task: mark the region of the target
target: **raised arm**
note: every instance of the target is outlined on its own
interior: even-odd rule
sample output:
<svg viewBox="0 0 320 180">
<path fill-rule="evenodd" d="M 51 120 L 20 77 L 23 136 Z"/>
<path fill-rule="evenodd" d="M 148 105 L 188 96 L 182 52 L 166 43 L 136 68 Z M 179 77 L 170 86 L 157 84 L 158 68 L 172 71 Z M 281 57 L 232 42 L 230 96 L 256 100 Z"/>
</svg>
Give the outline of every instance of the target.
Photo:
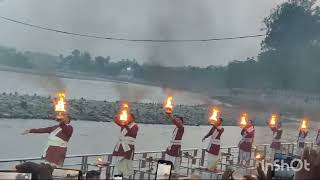
<svg viewBox="0 0 320 180">
<path fill-rule="evenodd" d="M 223 133 L 224 132 L 224 128 L 220 128 L 222 129 L 217 129 L 218 131 Z"/>
<path fill-rule="evenodd" d="M 178 129 L 179 127 L 179 129 L 184 127 L 182 123 L 177 119 L 179 118 L 174 117 L 171 113 L 167 113 L 168 118 L 174 123 L 172 124 L 175 124 Z"/>
<path fill-rule="evenodd" d="M 241 135 L 244 135 L 245 131 L 246 131 L 244 127 L 241 131 Z"/>
<path fill-rule="evenodd" d="M 208 133 L 207 134 L 206 136 L 205 134 L 205 138 L 207 138 L 213 134 L 215 127 L 212 127 Z"/>
<path fill-rule="evenodd" d="M 300 129 L 298 136 L 297 141 L 298 142 L 301 135 L 301 131 L 302 132 Z"/>
<path fill-rule="evenodd" d="M 272 127 L 269 128 L 272 130 L 273 134 L 274 133 L 278 132 L 278 128 Z"/>
<path fill-rule="evenodd" d="M 203 137 L 202 141 L 204 141 L 204 140 L 212 135 L 214 131 L 215 127 L 212 127 L 208 133 Z"/>
</svg>

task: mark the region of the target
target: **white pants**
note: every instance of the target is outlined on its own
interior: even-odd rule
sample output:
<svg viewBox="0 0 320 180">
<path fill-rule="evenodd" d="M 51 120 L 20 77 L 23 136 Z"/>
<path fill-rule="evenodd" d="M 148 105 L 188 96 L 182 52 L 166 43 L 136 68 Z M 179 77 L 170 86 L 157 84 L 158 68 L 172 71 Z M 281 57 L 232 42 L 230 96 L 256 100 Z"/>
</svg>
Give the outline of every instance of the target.
<svg viewBox="0 0 320 180">
<path fill-rule="evenodd" d="M 219 155 L 215 155 L 208 153 L 207 156 L 207 166 L 208 170 L 212 170 L 216 169 L 217 163 L 219 159 Z"/>
<path fill-rule="evenodd" d="M 169 156 L 171 155 L 166 154 L 165 156 L 165 160 L 170 161 L 173 163 L 175 173 L 177 173 L 178 175 L 179 171 L 181 162 L 181 158 L 179 157 Z"/>
<path fill-rule="evenodd" d="M 125 159 L 124 157 L 120 156 L 113 156 L 112 159 L 112 164 L 114 167 L 114 171 L 113 175 L 123 175 L 124 177 L 128 177 L 133 175 L 134 173 L 133 165 L 133 161 L 131 160 Z"/>
<path fill-rule="evenodd" d="M 239 157 L 240 163 L 241 165 L 243 162 L 243 161 L 247 162 L 245 163 L 248 164 L 250 160 L 250 157 L 251 153 L 246 151 L 244 151 L 240 149 L 239 155 L 240 159 Z"/>
</svg>

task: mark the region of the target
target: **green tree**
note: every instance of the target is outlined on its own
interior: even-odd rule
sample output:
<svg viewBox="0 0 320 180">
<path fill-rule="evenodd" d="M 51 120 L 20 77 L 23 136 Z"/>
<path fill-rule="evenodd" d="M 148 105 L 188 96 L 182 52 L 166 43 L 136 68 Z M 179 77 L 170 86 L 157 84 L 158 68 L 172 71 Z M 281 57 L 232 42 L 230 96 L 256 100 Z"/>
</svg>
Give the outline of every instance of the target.
<svg viewBox="0 0 320 180">
<path fill-rule="evenodd" d="M 319 66 L 320 66 L 319 62 L 320 58 L 319 53 L 320 21 L 320 14 L 319 7 L 315 7 L 315 1 L 301 0 L 291 0 L 278 6 L 269 17 L 265 18 L 264 22 L 267 28 L 267 35 L 261 45 L 262 51 L 259 55 L 259 61 L 261 64 L 263 77 L 269 77 L 263 80 L 268 80 L 273 88 L 307 90 L 315 90 L 316 86 L 313 84 L 319 84 L 319 77 Z"/>
</svg>

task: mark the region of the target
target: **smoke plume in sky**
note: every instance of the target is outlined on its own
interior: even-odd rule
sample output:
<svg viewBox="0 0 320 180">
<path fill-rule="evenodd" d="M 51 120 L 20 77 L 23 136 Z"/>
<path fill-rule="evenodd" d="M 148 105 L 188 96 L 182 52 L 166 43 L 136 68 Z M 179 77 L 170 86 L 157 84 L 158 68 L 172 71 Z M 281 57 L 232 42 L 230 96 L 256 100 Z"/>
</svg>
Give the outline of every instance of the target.
<svg viewBox="0 0 320 180">
<path fill-rule="evenodd" d="M 269 15 L 272 8 L 284 0 L 261 0 L 257 1 L 247 0 L 222 0 L 164 0 L 160 1 L 152 0 L 138 0 L 134 1 L 116 0 L 97 0 L 93 1 L 83 0 L 24 0 L 12 0 L 8 1 L 2 0 L 0 4 L 0 15 L 43 26 L 79 33 L 86 33 L 103 36 L 136 39 L 199 39 L 245 35 L 261 33 L 262 23 L 263 18 Z M 165 65 L 194 65 L 198 66 L 217 65 L 224 65 L 234 59 L 243 60 L 249 56 L 256 56 L 260 49 L 261 38 L 234 40 L 214 42 L 170 43 L 157 43 L 110 41 L 76 37 L 38 30 L 0 20 L 0 44 L 23 50 L 28 50 L 45 52 L 57 55 L 70 53 L 73 49 L 87 50 L 94 55 L 111 56 L 115 61 L 124 58 L 136 59 L 141 63 L 155 63 Z"/>
</svg>

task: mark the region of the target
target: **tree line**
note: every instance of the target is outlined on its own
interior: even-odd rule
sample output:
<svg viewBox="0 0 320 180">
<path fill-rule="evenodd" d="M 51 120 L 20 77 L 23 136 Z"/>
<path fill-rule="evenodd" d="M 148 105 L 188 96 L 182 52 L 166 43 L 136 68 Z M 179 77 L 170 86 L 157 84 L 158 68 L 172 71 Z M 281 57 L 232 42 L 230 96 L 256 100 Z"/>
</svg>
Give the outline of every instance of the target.
<svg viewBox="0 0 320 180">
<path fill-rule="evenodd" d="M 261 51 L 256 58 L 250 58 L 245 61 L 234 61 L 228 64 L 227 83 L 227 87 L 260 88 L 265 88 L 291 90 L 307 91 L 311 91 L 315 92 L 320 90 L 320 8 L 314 3 L 317 1 L 301 0 L 291 0 L 276 7 L 270 15 L 264 19 L 263 23 L 265 24 L 267 34 L 261 45 Z"/>
<path fill-rule="evenodd" d="M 266 32 L 266 37 L 261 43 L 261 52 L 255 57 L 249 57 L 244 60 L 241 59 L 232 61 L 226 66 L 210 66 L 203 68 L 190 66 L 178 67 L 167 67 L 158 65 L 146 64 L 140 64 L 134 59 L 123 59 L 117 62 L 112 61 L 110 56 L 106 57 L 98 56 L 92 57 L 90 53 L 85 51 L 74 50 L 68 55 L 52 56 L 29 52 L 19 52 L 11 48 L 0 47 L 0 63 L 10 66 L 14 66 L 26 68 L 32 68 L 40 59 L 44 59 L 53 66 L 56 70 L 63 71 L 73 71 L 89 73 L 96 75 L 103 75 L 116 78 L 122 75 L 128 76 L 132 80 L 141 80 L 147 83 L 175 88 L 187 89 L 196 91 L 211 90 L 215 88 L 247 88 L 254 89 L 258 88 L 262 89 L 267 88 L 272 89 L 293 90 L 315 92 L 320 90 L 320 8 L 316 6 L 315 1 L 301 0 L 290 0 L 281 4 L 274 8 L 270 15 L 263 20 Z"/>
</svg>

